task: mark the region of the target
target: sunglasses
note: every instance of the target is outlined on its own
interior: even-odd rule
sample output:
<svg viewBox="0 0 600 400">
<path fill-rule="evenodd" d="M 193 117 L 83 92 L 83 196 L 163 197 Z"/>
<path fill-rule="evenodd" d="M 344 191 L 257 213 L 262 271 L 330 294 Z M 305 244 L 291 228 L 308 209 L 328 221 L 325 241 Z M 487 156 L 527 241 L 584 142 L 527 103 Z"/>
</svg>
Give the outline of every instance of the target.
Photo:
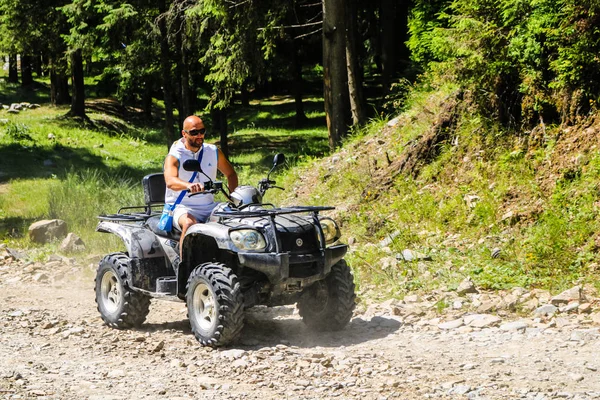
<svg viewBox="0 0 600 400">
<path fill-rule="evenodd" d="M 204 135 L 206 131 L 205 127 L 200 129 L 188 130 L 184 130 L 184 132 L 185 132 L 191 136 L 196 136 L 199 134 L 200 134 Z"/>
</svg>

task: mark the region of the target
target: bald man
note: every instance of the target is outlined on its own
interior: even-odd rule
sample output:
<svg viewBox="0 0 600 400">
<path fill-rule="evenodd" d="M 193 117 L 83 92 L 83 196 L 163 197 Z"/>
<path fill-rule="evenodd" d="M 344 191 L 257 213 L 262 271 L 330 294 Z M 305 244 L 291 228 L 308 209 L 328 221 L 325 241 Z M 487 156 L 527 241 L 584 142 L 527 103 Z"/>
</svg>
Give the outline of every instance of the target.
<svg viewBox="0 0 600 400">
<path fill-rule="evenodd" d="M 227 179 L 229 191 L 233 191 L 238 185 L 238 178 L 235 171 L 220 149 L 213 145 L 205 143 L 206 129 L 202 120 L 196 116 L 189 116 L 184 120 L 181 139 L 173 143 L 164 163 L 164 175 L 167 188 L 165 196 L 166 203 L 173 204 L 182 190 L 188 189 L 192 193 L 198 193 L 204 191 L 204 182 L 208 179 L 202 174 L 198 173 L 194 180 L 190 182 L 193 172 L 187 171 L 182 168 L 183 163 L 189 159 L 195 159 L 200 161 L 202 171 L 214 181 L 217 176 L 217 170 L 221 172 Z M 175 209 L 173 215 L 173 225 L 182 232 L 180 243 L 180 258 L 182 243 L 187 230 L 192 225 L 199 222 L 205 222 L 216 205 L 213 194 L 206 194 L 191 197 L 185 196 Z"/>
</svg>

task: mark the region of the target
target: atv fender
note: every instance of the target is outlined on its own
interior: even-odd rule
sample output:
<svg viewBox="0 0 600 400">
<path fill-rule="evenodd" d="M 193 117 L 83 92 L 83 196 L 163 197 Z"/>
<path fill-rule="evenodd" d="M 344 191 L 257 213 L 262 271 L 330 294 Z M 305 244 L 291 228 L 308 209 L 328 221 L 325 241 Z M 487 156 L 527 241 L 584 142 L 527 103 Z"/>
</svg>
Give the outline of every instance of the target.
<svg viewBox="0 0 600 400">
<path fill-rule="evenodd" d="M 95 230 L 99 232 L 112 233 L 120 237 L 123 241 L 127 249 L 127 252 L 130 258 L 149 259 L 149 258 L 164 257 L 165 255 L 158 238 L 154 233 L 149 230 L 139 226 L 126 225 L 112 222 L 101 221 Z"/>
<path fill-rule="evenodd" d="M 218 248 L 224 250 L 237 251 L 235 247 L 230 240 L 229 233 L 230 228 L 221 224 L 211 222 L 206 223 L 193 224 L 187 231 L 183 244 L 184 248 L 187 248 L 186 243 L 191 237 L 204 236 L 213 238 Z"/>
</svg>

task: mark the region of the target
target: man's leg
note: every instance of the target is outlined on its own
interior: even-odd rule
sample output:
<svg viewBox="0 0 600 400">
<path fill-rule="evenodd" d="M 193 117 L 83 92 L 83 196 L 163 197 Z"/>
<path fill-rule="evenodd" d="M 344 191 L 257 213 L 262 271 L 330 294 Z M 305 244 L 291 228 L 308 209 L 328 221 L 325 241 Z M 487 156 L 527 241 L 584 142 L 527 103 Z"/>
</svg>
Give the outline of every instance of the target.
<svg viewBox="0 0 600 400">
<path fill-rule="evenodd" d="M 179 246 L 180 250 L 180 254 L 179 255 L 181 260 L 183 259 L 182 255 L 183 247 L 183 241 L 188 228 L 192 225 L 196 223 L 197 223 L 197 221 L 195 217 L 189 213 L 185 213 L 180 217 L 178 221 L 179 227 L 181 227 L 181 236 Z"/>
</svg>

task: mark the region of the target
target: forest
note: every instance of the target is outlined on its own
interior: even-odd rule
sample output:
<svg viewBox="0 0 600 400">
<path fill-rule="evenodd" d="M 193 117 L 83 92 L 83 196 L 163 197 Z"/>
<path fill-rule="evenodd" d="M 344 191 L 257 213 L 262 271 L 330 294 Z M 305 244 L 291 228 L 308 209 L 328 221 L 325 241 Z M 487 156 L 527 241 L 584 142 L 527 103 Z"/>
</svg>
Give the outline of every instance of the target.
<svg viewBox="0 0 600 400">
<path fill-rule="evenodd" d="M 150 112 L 153 97 L 164 102 L 165 135 L 169 142 L 174 139 L 174 108 L 180 117 L 202 108 L 210 109 L 223 135 L 227 133 L 227 110 L 237 96 L 243 104 L 251 95 L 281 87 L 295 96 L 298 122 L 303 120 L 302 97 L 304 75 L 314 67 L 321 72 L 331 147 L 336 147 L 352 125 L 361 125 L 372 111 L 369 102 L 393 93 L 397 107 L 411 84 L 451 79 L 469 92 L 477 106 L 493 120 L 509 128 L 532 126 L 540 121 L 570 123 L 595 108 L 600 86 L 598 14 L 600 5 L 597 1 L 545 0 L 508 1 L 466 0 L 405 1 L 381 0 L 370 2 L 331 0 L 256 1 L 246 0 L 176 0 L 119 2 L 107 0 L 53 0 L 33 1 L 1 0 L 0 5 L 0 52 L 8 55 L 8 82 L 18 82 L 17 55 L 20 61 L 20 80 L 23 86 L 33 85 L 32 73 L 50 77 L 52 104 L 71 104 L 70 115 L 85 118 L 84 76 L 95 76 L 98 91 Z M 208 102 L 200 104 L 200 94 L 208 96 Z"/>
<path fill-rule="evenodd" d="M 593 276 L 600 246 L 597 180 L 600 176 L 597 110 L 600 93 L 600 1 L 546 0 L 462 0 L 400 1 L 314 0 L 278 1 L 222 0 L 132 1 L 127 3 L 105 0 L 0 0 L 0 53 L 6 56 L 6 84 L 28 91 L 49 90 L 49 102 L 76 126 L 86 127 L 86 97 L 111 97 L 124 106 L 135 107 L 152 125 L 159 126 L 163 145 L 175 141 L 182 118 L 193 113 L 206 115 L 226 154 L 233 135 L 248 148 L 265 146 L 273 137 L 255 132 L 243 142 L 230 127 L 238 107 L 282 93 L 293 100 L 293 118 L 296 129 L 309 125 L 307 97 L 316 96 L 323 100 L 329 150 L 307 150 L 293 160 L 332 155 L 314 167 L 290 171 L 285 178 L 288 187 L 312 187 L 312 191 L 283 193 L 283 200 L 341 204 L 339 217 L 359 251 L 349 260 L 360 281 L 386 281 L 401 293 L 427 286 L 427 279 L 413 279 L 424 272 L 385 268 L 387 255 L 360 246 L 388 238 L 395 253 L 410 247 L 426 252 L 441 251 L 429 271 L 441 282 L 454 284 L 468 274 L 485 287 L 502 288 L 516 285 L 565 286 L 583 276 Z M 95 161 L 82 163 L 96 168 L 117 162 L 118 157 L 99 154 L 110 150 L 90 149 Z M 140 161 L 133 177 L 155 168 L 161 157 Z M 31 148 L 10 142 L 5 155 L 17 159 Z M 12 136 L 27 137 L 36 131 L 33 121 L 28 132 L 14 124 Z M 57 216 L 56 201 L 50 201 L 46 215 Z M 59 148 L 43 138 L 49 157 Z M 294 143 L 311 143 L 304 132 Z M 32 166 L 26 166 L 32 178 L 41 174 Z M 30 221 L 13 209 L 17 222 Z M 273 155 L 260 154 L 262 164 Z M 275 145 L 286 142 L 283 134 Z"/>
</svg>

